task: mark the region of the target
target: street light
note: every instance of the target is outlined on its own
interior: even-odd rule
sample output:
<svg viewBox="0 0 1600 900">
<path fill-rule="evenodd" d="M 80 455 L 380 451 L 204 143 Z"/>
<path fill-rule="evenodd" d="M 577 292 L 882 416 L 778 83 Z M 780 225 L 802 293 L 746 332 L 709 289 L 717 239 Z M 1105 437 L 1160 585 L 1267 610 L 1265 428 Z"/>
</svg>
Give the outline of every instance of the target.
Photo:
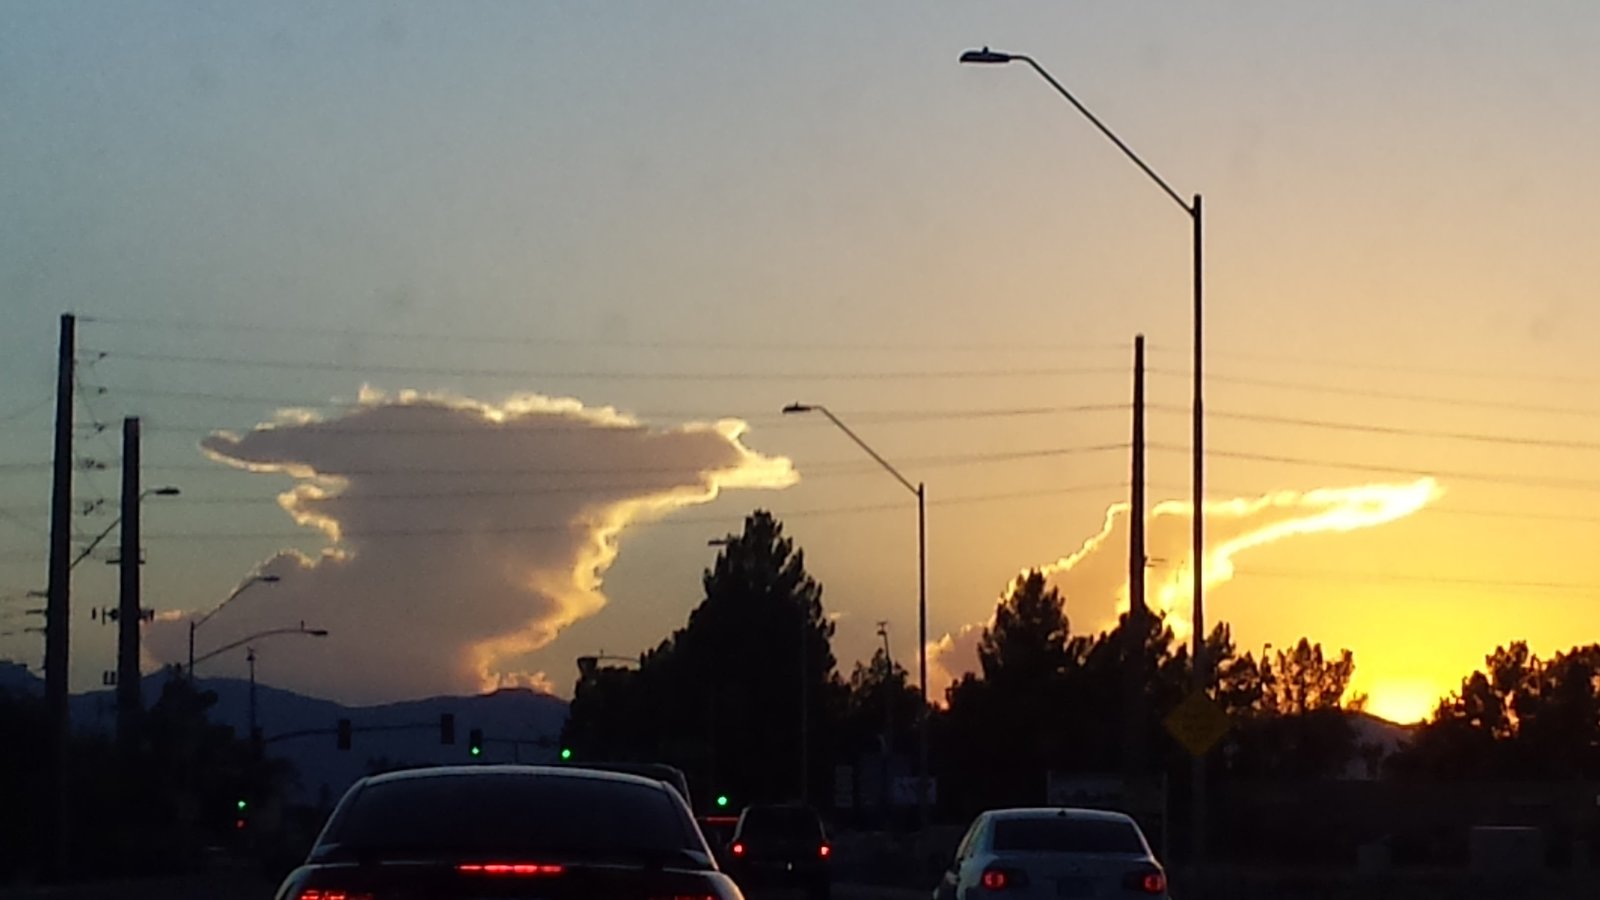
<svg viewBox="0 0 1600 900">
<path fill-rule="evenodd" d="M 821 413 L 916 497 L 918 518 L 919 616 L 919 681 L 923 702 L 919 717 L 919 758 L 918 775 L 919 821 L 920 828 L 925 834 L 929 821 L 928 774 L 929 758 L 929 714 L 927 659 L 927 552 L 926 529 L 926 492 L 924 483 L 913 484 L 823 405 L 795 403 L 784 406 L 783 414 Z"/>
<path fill-rule="evenodd" d="M 120 525 L 122 518 L 119 514 L 79 552 L 69 565 L 69 570 L 88 557 L 108 535 Z M 141 502 L 149 496 L 177 496 L 181 494 L 181 490 L 174 486 L 165 486 L 157 488 L 148 489 L 141 492 L 137 497 Z M 111 560 L 110 564 L 115 564 L 119 560 Z"/>
<path fill-rule="evenodd" d="M 325 629 L 305 627 L 304 622 L 296 627 L 280 627 L 257 632 L 229 643 L 206 653 L 193 660 L 190 664 L 190 677 L 193 678 L 193 666 L 245 645 L 251 642 L 273 636 L 295 634 L 321 638 L 329 635 L 329 631 Z"/>
<path fill-rule="evenodd" d="M 256 574 L 248 578 L 237 587 L 217 606 L 199 618 L 189 620 L 188 637 L 188 677 L 193 678 L 194 667 L 197 661 L 195 657 L 195 633 L 198 628 L 219 612 L 228 604 L 250 587 L 259 583 L 271 584 L 280 581 L 280 576 Z"/>
<path fill-rule="evenodd" d="M 1203 605 L 1204 518 L 1203 413 L 1202 388 L 1203 338 L 1202 196 L 1196 193 L 1188 202 L 1085 106 L 1030 56 L 984 49 L 968 50 L 959 57 L 963 64 L 1006 64 L 1014 61 L 1026 63 L 1088 120 L 1190 217 L 1192 224 L 1193 303 L 1192 450 L 1192 604 L 1193 644 L 1192 690 L 1204 693 L 1210 682 L 1206 657 Z M 1203 857 L 1205 770 L 1203 759 L 1197 757 L 1194 764 L 1193 840 L 1197 863 Z"/>
</svg>

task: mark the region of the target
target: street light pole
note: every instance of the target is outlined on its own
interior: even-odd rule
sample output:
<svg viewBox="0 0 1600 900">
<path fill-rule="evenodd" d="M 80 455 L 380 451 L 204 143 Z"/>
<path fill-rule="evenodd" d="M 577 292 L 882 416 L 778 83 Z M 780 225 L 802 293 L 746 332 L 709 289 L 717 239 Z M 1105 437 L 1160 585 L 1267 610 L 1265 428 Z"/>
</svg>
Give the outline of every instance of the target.
<svg viewBox="0 0 1600 900">
<path fill-rule="evenodd" d="M 210 651 L 196 658 L 193 664 L 204 662 L 227 652 L 249 644 L 254 641 L 274 636 L 296 634 L 320 638 L 328 636 L 329 631 L 325 629 L 305 627 L 303 622 L 297 627 L 283 627 L 259 631 Z"/>
<path fill-rule="evenodd" d="M 251 586 L 259 583 L 276 584 L 281 578 L 277 575 L 263 575 L 257 574 L 248 578 L 237 587 L 220 603 L 213 609 L 197 619 L 191 618 L 188 623 L 188 659 L 187 670 L 188 676 L 192 680 L 196 662 L 195 653 L 195 634 L 198 628 L 205 623 Z"/>
<path fill-rule="evenodd" d="M 919 757 L 918 776 L 919 830 L 925 835 L 930 819 L 929 776 L 929 696 L 927 672 L 927 552 L 926 529 L 926 491 L 924 483 L 913 484 L 829 410 L 824 405 L 792 403 L 782 409 L 783 414 L 821 413 L 917 498 L 918 537 L 919 683 L 923 701 L 918 724 Z"/>
<path fill-rule="evenodd" d="M 1190 217 L 1192 224 L 1193 305 L 1192 446 L 1192 658 L 1192 691 L 1205 692 L 1210 685 L 1203 600 L 1204 526 L 1203 303 L 1203 225 L 1202 196 L 1197 193 L 1187 202 L 1180 194 L 1046 70 L 1029 56 L 985 49 L 964 52 L 959 60 L 966 64 L 1006 64 L 1014 61 L 1026 63 L 1088 120 Z M 1203 862 L 1205 853 L 1205 792 L 1206 772 L 1203 759 L 1196 756 L 1193 769 L 1194 793 L 1192 808 L 1192 851 L 1197 869 Z"/>
</svg>

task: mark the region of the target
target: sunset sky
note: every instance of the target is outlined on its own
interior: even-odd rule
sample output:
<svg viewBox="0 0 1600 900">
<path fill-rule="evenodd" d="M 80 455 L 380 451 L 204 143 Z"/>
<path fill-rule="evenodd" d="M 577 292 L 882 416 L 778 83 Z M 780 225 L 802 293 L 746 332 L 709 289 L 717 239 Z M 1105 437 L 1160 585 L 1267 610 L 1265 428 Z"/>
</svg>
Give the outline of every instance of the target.
<svg viewBox="0 0 1600 900">
<path fill-rule="evenodd" d="M 1185 563 L 1188 475 L 1189 219 L 1028 69 L 957 65 L 961 50 L 984 45 L 1035 56 L 1183 193 L 1206 196 L 1208 465 L 1217 571 L 1207 619 L 1229 621 L 1245 650 L 1308 638 L 1355 651 L 1357 684 L 1380 715 L 1415 720 L 1499 643 L 1522 638 L 1543 654 L 1596 640 L 1600 582 L 1590 562 L 1600 531 L 1600 363 L 1600 256 L 1593 211 L 1600 203 L 1600 9 L 1590 2 L 1239 2 L 1212 7 L 1133 1 L 977 3 L 0 3 L 0 447 L 0 656 L 38 666 L 43 649 L 26 591 L 43 588 L 56 316 L 80 313 L 79 454 L 112 467 L 79 475 L 84 537 L 112 524 L 120 417 L 144 417 L 146 485 L 178 484 L 184 496 L 147 500 L 145 595 L 162 616 L 148 633 L 153 662 L 180 658 L 185 614 L 208 609 L 263 564 L 284 581 L 253 588 L 200 632 L 202 648 L 299 619 L 333 632 L 325 641 L 276 638 L 257 647 L 264 682 L 365 702 L 511 683 L 569 691 L 579 654 L 635 654 L 684 621 L 719 538 L 759 505 L 782 518 L 839 618 L 835 649 L 845 667 L 870 654 L 886 619 L 897 658 L 916 669 L 915 501 L 822 417 L 778 414 L 791 400 L 827 405 L 930 495 L 930 633 L 959 671 L 962 642 L 1019 570 L 1082 557 L 1057 573 L 1076 632 L 1110 624 L 1126 570 L 1126 503 L 1132 336 L 1149 340 L 1151 592 L 1187 617 L 1187 593 L 1167 586 Z M 74 689 L 98 688 L 115 640 L 87 611 L 116 601 L 115 570 L 92 558 L 75 570 Z M 243 652 L 215 659 L 208 674 L 243 674 Z"/>
</svg>

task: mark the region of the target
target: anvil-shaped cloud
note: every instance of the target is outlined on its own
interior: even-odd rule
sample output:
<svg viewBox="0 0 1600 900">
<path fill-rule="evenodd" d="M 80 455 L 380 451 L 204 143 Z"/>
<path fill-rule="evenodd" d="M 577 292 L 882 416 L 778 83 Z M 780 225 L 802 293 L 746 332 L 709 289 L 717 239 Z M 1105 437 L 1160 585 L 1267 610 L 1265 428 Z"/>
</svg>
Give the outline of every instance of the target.
<svg viewBox="0 0 1600 900">
<path fill-rule="evenodd" d="M 1422 478 L 1406 484 L 1375 484 L 1304 491 L 1279 491 L 1256 497 L 1206 503 L 1207 553 L 1203 574 L 1207 589 L 1233 578 L 1235 557 L 1244 551 L 1299 535 L 1343 532 L 1379 526 L 1413 514 L 1442 494 L 1434 479 Z M 1068 601 L 1068 612 L 1076 634 L 1110 627 L 1128 604 L 1128 503 L 1109 507 L 1101 530 L 1086 540 L 1077 551 L 1041 566 Z M 1147 602 L 1163 611 L 1180 640 L 1190 635 L 1189 607 L 1192 595 L 1191 503 L 1168 500 L 1156 505 L 1147 523 Z M 961 674 L 977 670 L 977 643 L 993 614 L 929 644 L 930 681 L 939 692 Z"/>
<path fill-rule="evenodd" d="M 778 488 L 797 480 L 789 460 L 758 455 L 740 444 L 743 422 L 694 423 L 666 429 L 649 427 L 607 408 L 586 408 L 579 401 L 524 394 L 497 405 L 458 397 L 407 392 L 392 396 L 365 389 L 358 406 L 331 419 L 294 409 L 242 435 L 216 434 L 201 442 L 210 457 L 248 470 L 292 473 L 299 481 L 279 502 L 298 523 L 321 530 L 330 542 L 319 559 L 285 551 L 264 562 L 260 572 L 281 580 L 232 605 L 204 628 L 206 646 L 218 646 L 260 630 L 306 623 L 330 631 L 323 640 L 284 640 L 272 648 L 277 683 L 350 702 L 375 702 L 516 684 L 544 685 L 542 674 L 515 670 L 507 661 L 550 642 L 562 628 L 604 606 L 601 577 L 617 554 L 617 538 L 629 524 L 714 498 L 722 488 Z M 181 659 L 188 618 L 161 617 L 152 627 L 148 643 L 154 659 Z"/>
</svg>

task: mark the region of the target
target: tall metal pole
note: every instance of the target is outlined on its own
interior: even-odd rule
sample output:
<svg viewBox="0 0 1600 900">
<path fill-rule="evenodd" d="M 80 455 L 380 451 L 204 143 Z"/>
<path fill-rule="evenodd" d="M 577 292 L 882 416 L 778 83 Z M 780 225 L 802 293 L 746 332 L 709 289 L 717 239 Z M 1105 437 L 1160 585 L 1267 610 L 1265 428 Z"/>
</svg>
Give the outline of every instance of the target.
<svg viewBox="0 0 1600 900">
<path fill-rule="evenodd" d="M 66 313 L 60 317 L 51 514 L 46 615 L 45 670 L 47 712 L 50 724 L 47 739 L 49 767 L 47 778 L 51 810 L 52 862 L 55 876 L 65 877 L 67 865 L 68 809 L 67 795 L 68 785 L 67 758 L 70 729 L 69 706 L 70 596 L 74 386 L 75 382 L 75 316 Z"/>
<path fill-rule="evenodd" d="M 1193 228 L 1193 383 L 1192 564 L 1193 641 L 1192 666 L 1193 690 L 1203 692 L 1209 688 L 1210 680 L 1204 644 L 1206 636 L 1203 609 L 1204 529 L 1203 449 L 1204 443 L 1202 388 L 1203 327 L 1202 197 L 1196 193 L 1189 203 L 1161 176 L 1046 70 L 1029 56 L 984 49 L 962 53 L 961 63 L 987 65 L 1020 62 L 1027 64 L 1092 124 L 1171 199 L 1191 217 Z M 1205 772 L 1202 762 L 1198 758 L 1194 765 L 1193 828 L 1192 847 L 1197 876 L 1204 858 Z"/>
<path fill-rule="evenodd" d="M 141 507 L 140 472 L 140 419 L 128 416 L 123 422 L 122 473 L 120 531 L 121 544 L 119 565 L 120 587 L 118 615 L 117 698 L 117 732 L 119 743 L 126 749 L 131 740 L 134 722 L 142 706 L 139 662 L 141 617 L 140 514 Z"/>
<path fill-rule="evenodd" d="M 919 482 L 916 489 L 918 516 L 919 599 L 919 681 L 922 697 L 919 726 L 919 767 L 918 771 L 919 823 L 924 838 L 930 822 L 929 743 L 930 714 L 927 660 L 927 550 L 926 527 L 926 492 L 924 483 Z"/>
<path fill-rule="evenodd" d="M 1202 386 L 1203 358 L 1203 248 L 1202 196 L 1195 193 L 1190 209 L 1193 225 L 1193 304 L 1192 493 L 1192 560 L 1193 688 L 1198 694 L 1207 691 L 1210 685 L 1208 666 L 1203 598 L 1204 542 L 1204 424 Z M 1200 879 L 1206 855 L 1206 768 L 1204 756 L 1197 756 L 1193 762 L 1192 845 L 1195 871 Z"/>
</svg>

